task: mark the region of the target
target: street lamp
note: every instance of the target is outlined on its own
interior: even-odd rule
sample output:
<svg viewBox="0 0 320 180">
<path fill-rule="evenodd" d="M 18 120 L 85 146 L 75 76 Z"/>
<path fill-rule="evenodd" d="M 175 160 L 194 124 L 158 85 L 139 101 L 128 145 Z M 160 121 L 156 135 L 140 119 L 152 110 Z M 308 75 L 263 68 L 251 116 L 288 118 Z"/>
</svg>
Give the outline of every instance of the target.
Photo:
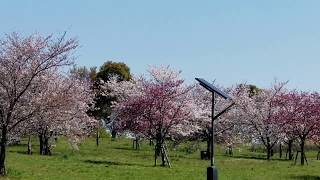
<svg viewBox="0 0 320 180">
<path fill-rule="evenodd" d="M 218 172 L 216 166 L 215 168 L 214 149 L 214 120 L 221 116 L 223 114 L 235 104 L 234 102 L 222 111 L 215 116 L 214 114 L 215 104 L 215 94 L 217 94 L 226 100 L 231 100 L 232 102 L 232 98 L 227 94 L 217 88 L 203 79 L 201 78 L 195 78 L 200 84 L 202 86 L 206 89 L 212 93 L 212 113 L 211 118 L 212 116 L 211 127 L 212 136 L 211 143 L 211 152 L 210 154 L 211 166 L 207 168 L 207 180 L 218 180 Z"/>
</svg>

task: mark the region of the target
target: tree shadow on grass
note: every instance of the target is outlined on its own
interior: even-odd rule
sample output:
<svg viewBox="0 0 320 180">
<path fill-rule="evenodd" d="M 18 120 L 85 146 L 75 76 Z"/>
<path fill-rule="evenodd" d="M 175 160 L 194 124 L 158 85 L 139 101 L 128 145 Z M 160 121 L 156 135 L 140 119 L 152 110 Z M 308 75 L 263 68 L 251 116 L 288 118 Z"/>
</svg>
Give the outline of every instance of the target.
<svg viewBox="0 0 320 180">
<path fill-rule="evenodd" d="M 100 165 L 106 165 L 106 167 L 113 166 L 133 166 L 148 167 L 154 167 L 150 165 L 148 165 L 150 166 L 141 164 L 134 163 L 130 163 L 116 162 L 112 161 L 100 160 L 84 160 L 83 162 L 91 164 Z"/>
<path fill-rule="evenodd" d="M 112 149 L 120 150 L 133 151 L 138 151 L 136 150 L 135 149 L 131 147 L 132 148 L 126 147 L 115 147 Z"/>
<path fill-rule="evenodd" d="M 246 159 L 261 160 L 267 160 L 266 157 L 262 156 L 250 156 L 242 155 L 238 155 L 236 156 L 228 156 L 228 157 L 236 159 Z M 269 159 L 272 161 L 289 161 L 291 160 L 283 159 Z"/>
<path fill-rule="evenodd" d="M 28 155 L 27 152 L 28 151 L 16 150 L 8 150 L 8 152 L 13 153 L 21 154 L 26 155 Z"/>
<path fill-rule="evenodd" d="M 49 155 L 40 155 L 38 151 L 33 151 L 32 154 L 28 154 L 27 151 L 19 150 L 8 150 L 8 152 L 13 153 L 24 155 L 29 156 L 35 155 L 39 155 L 43 157 L 51 157 L 58 156 L 61 154 L 58 152 L 54 152 Z"/>
<path fill-rule="evenodd" d="M 7 146 L 9 147 L 27 147 L 27 144 L 25 143 L 17 143 L 19 144 L 13 144 Z"/>
<path fill-rule="evenodd" d="M 301 175 L 303 176 L 293 176 L 292 178 L 296 180 L 320 180 L 320 176 L 305 175 Z"/>
<path fill-rule="evenodd" d="M 27 151 L 28 150 L 8 150 L 7 152 L 19 154 L 28 156 L 37 155 L 44 157 L 53 157 L 57 156 L 56 157 L 60 156 L 64 156 L 65 155 L 59 152 L 53 152 L 49 155 L 40 155 L 39 151 L 32 151 L 32 154 L 28 154 Z"/>
</svg>

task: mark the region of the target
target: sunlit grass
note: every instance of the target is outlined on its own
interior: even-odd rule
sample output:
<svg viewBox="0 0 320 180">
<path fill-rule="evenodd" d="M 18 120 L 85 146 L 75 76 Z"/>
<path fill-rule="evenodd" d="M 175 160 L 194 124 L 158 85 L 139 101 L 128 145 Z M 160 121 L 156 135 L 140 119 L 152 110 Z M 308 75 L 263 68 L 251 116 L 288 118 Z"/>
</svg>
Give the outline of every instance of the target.
<svg viewBox="0 0 320 180">
<path fill-rule="evenodd" d="M 172 168 L 154 167 L 154 161 L 152 148 L 146 142 L 142 144 L 142 149 L 139 151 L 132 149 L 132 141 L 125 139 L 119 139 L 112 141 L 108 138 L 102 138 L 99 147 L 96 147 L 94 138 L 92 138 L 83 143 L 80 147 L 80 151 L 73 151 L 67 141 L 60 139 L 55 149 L 52 156 L 42 156 L 38 155 L 38 145 L 33 146 L 34 155 L 27 155 L 25 141 L 21 145 L 8 148 L 7 164 L 8 166 L 8 177 L 3 179 L 28 179 L 32 180 L 39 179 L 66 180 L 73 179 L 77 180 L 88 179 L 106 179 L 151 180 L 155 179 L 168 180 L 174 179 L 179 180 L 197 180 L 206 179 L 206 169 L 209 164 L 209 161 L 200 160 L 199 156 L 199 152 L 190 153 L 185 151 L 187 145 L 182 146 L 175 151 L 170 149 L 170 157 L 173 166 Z M 246 179 L 258 180 L 295 179 L 299 179 L 320 180 L 320 161 L 315 160 L 316 152 L 308 152 L 309 165 L 303 167 L 299 165 L 292 165 L 292 161 L 278 160 L 276 159 L 268 162 L 262 159 L 264 154 L 248 152 L 244 147 L 241 151 L 235 150 L 234 158 L 225 156 L 222 150 L 217 149 L 217 165 L 219 172 L 219 177 L 221 180 Z M 36 138 L 34 143 L 36 144 Z"/>
</svg>

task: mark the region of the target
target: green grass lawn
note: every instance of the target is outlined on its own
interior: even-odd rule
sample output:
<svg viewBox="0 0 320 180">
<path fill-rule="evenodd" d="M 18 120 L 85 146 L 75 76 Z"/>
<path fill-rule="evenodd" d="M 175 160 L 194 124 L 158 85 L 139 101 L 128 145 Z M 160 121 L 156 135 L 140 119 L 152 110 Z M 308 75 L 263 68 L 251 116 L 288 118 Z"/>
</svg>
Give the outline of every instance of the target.
<svg viewBox="0 0 320 180">
<path fill-rule="evenodd" d="M 103 179 L 109 179 L 148 180 L 202 180 L 206 179 L 206 169 L 210 162 L 199 159 L 199 152 L 191 153 L 186 153 L 183 146 L 176 151 L 170 150 L 170 157 L 173 168 L 158 167 L 154 167 L 154 161 L 152 148 L 146 143 L 142 143 L 142 149 L 138 151 L 132 149 L 132 141 L 125 139 L 119 139 L 112 141 L 108 138 L 101 138 L 101 143 L 99 147 L 96 147 L 94 139 L 89 139 L 81 145 L 79 151 L 74 152 L 66 141 L 60 139 L 55 149 L 52 156 L 38 156 L 38 145 L 33 146 L 34 154 L 30 156 L 26 154 L 26 146 L 24 142 L 21 145 L 8 148 L 7 161 L 8 177 L 3 179 L 43 180 L 47 179 L 56 180 L 64 180 Z M 276 159 L 268 162 L 258 157 L 264 157 L 264 154 L 250 153 L 243 147 L 241 151 L 235 150 L 234 157 L 228 157 L 224 155 L 222 150 L 217 149 L 217 164 L 220 180 L 244 180 L 248 179 L 257 180 L 268 180 L 287 179 L 320 180 L 320 161 L 315 161 L 315 156 L 316 152 L 308 152 L 309 165 L 303 167 L 299 165 L 294 166 L 291 161 L 280 160 Z M 279 156 L 275 153 L 275 157 Z"/>
</svg>

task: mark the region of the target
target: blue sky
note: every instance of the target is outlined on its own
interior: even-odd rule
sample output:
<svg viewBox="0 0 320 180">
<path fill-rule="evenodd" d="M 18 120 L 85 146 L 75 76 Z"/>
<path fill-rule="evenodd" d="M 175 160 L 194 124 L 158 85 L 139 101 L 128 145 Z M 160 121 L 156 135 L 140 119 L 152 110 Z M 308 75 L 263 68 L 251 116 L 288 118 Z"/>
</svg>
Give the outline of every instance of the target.
<svg viewBox="0 0 320 180">
<path fill-rule="evenodd" d="M 195 77 L 202 77 L 208 80 L 215 80 L 220 84 L 227 86 L 237 83 L 245 82 L 255 84 L 261 87 L 268 87 L 276 78 L 281 81 L 290 80 L 289 88 L 296 88 L 304 90 L 320 90 L 320 22 L 320 0 L 267 0 L 263 1 L 251 0 L 225 0 L 221 1 L 213 0 L 163 0 L 159 1 L 145 0 L 66 0 L 54 0 L 50 1 L 40 0 L 1 0 L 0 7 L 0 36 L 15 31 L 25 34 L 37 32 L 45 35 L 67 31 L 69 36 L 78 38 L 81 45 L 77 52 L 79 65 L 98 66 L 107 60 L 121 61 L 127 63 L 135 74 L 144 73 L 149 65 L 169 64 L 173 67 L 183 71 L 183 75 L 188 82 L 193 82 Z"/>
</svg>

